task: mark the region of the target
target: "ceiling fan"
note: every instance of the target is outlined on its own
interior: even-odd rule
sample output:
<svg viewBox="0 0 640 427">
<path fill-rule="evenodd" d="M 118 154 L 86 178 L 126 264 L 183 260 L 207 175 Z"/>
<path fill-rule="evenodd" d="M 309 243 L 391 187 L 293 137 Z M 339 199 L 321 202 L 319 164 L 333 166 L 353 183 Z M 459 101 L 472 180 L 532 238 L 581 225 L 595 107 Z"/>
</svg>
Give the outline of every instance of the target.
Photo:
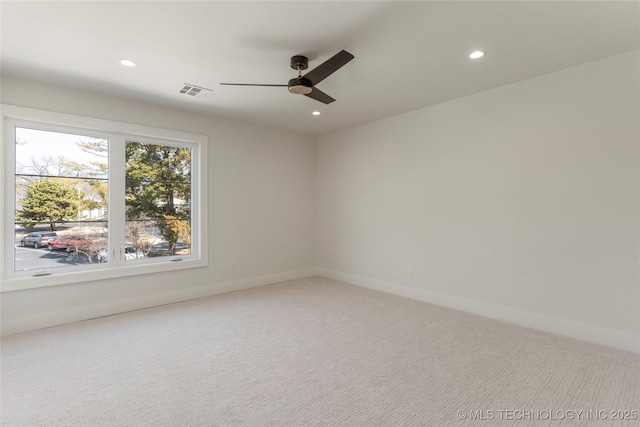
<svg viewBox="0 0 640 427">
<path fill-rule="evenodd" d="M 296 55 L 291 58 L 291 68 L 298 71 L 298 77 L 289 80 L 288 84 L 254 84 L 232 83 L 219 83 L 222 85 L 249 86 L 288 87 L 289 92 L 296 94 L 301 94 L 321 102 L 328 104 L 336 100 L 315 87 L 319 83 L 326 78 L 353 59 L 355 56 L 344 50 L 341 51 L 303 76 L 300 71 L 308 69 L 308 58 L 301 55 Z"/>
</svg>

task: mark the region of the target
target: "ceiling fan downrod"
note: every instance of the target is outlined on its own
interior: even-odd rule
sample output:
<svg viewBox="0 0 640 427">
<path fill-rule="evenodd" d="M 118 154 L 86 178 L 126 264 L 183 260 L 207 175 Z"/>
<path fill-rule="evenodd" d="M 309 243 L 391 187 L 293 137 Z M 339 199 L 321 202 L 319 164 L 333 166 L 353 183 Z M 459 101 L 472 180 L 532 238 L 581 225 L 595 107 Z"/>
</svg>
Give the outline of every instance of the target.
<svg viewBox="0 0 640 427">
<path fill-rule="evenodd" d="M 306 81 L 302 77 L 302 70 L 308 69 L 308 58 L 304 56 L 300 55 L 296 55 L 291 58 L 291 68 L 298 70 L 298 77 L 294 79 L 289 80 L 288 85 L 288 89 L 290 93 L 298 94 L 302 94 L 306 95 L 312 92 L 312 87 L 311 82 Z"/>
</svg>

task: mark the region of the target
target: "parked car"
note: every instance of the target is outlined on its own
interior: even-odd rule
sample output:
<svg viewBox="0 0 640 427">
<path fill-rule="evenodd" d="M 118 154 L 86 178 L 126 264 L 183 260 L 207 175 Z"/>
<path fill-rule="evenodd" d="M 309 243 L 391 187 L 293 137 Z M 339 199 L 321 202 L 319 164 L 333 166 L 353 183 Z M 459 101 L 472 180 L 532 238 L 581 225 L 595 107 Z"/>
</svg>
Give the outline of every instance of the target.
<svg viewBox="0 0 640 427">
<path fill-rule="evenodd" d="M 130 245 L 126 245 L 124 249 L 125 249 L 125 259 L 128 260 L 137 259 L 146 257 L 145 253 L 141 250 L 139 250 L 134 246 Z M 107 249 L 101 249 L 97 254 L 98 262 L 105 263 L 103 262 L 108 262 L 108 253 Z"/>
<path fill-rule="evenodd" d="M 154 257 L 167 256 L 171 255 L 170 251 L 170 247 L 168 242 L 165 242 L 153 245 L 148 252 L 148 257 Z M 189 247 L 182 242 L 177 242 L 175 245 L 175 253 L 176 255 L 188 253 Z"/>
<path fill-rule="evenodd" d="M 87 239 L 80 236 L 59 236 L 50 240 L 47 245 L 48 250 L 55 250 L 64 249 L 68 252 L 87 250 L 91 246 L 91 241 Z"/>
<path fill-rule="evenodd" d="M 46 247 L 50 239 L 55 238 L 58 234 L 55 232 L 31 232 L 26 235 L 22 238 L 19 245 L 23 247 L 28 246 L 32 246 L 35 248 Z"/>
</svg>

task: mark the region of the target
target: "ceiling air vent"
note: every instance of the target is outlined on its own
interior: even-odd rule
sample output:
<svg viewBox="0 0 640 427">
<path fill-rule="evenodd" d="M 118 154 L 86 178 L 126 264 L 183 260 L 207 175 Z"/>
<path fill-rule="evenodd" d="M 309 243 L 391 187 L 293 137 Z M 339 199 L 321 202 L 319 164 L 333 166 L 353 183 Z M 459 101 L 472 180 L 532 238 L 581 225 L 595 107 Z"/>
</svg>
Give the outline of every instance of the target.
<svg viewBox="0 0 640 427">
<path fill-rule="evenodd" d="M 184 83 L 184 85 L 179 91 L 180 94 L 184 94 L 190 96 L 202 99 L 206 99 L 208 95 L 213 90 L 202 87 L 187 83 Z"/>
</svg>

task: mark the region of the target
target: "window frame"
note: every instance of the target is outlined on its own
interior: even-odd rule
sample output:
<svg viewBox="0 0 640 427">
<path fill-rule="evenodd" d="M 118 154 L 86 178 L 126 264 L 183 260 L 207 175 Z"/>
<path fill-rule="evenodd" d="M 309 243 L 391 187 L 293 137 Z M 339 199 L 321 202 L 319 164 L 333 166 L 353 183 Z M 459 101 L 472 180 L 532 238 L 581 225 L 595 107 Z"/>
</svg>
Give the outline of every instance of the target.
<svg viewBox="0 0 640 427">
<path fill-rule="evenodd" d="M 3 155 L 0 164 L 0 187 L 3 191 L 0 204 L 0 261 L 2 268 L 0 292 L 5 292 L 155 273 L 208 266 L 207 247 L 207 170 L 203 166 L 207 158 L 207 136 L 198 134 L 86 117 L 10 105 L 1 104 L 1 115 L 2 128 L 0 148 Z M 121 149 L 109 149 L 109 194 L 108 198 L 109 262 L 105 264 L 88 264 L 71 268 L 51 269 L 47 275 L 36 275 L 38 270 L 14 272 L 15 218 L 15 127 L 24 127 L 41 130 L 77 133 L 109 138 L 111 147 L 121 145 Z M 124 252 L 114 248 L 124 248 L 125 240 L 124 229 L 125 219 L 125 157 L 124 144 L 131 139 L 166 145 L 189 147 L 191 152 L 191 254 L 141 259 L 133 262 L 125 261 Z"/>
</svg>

